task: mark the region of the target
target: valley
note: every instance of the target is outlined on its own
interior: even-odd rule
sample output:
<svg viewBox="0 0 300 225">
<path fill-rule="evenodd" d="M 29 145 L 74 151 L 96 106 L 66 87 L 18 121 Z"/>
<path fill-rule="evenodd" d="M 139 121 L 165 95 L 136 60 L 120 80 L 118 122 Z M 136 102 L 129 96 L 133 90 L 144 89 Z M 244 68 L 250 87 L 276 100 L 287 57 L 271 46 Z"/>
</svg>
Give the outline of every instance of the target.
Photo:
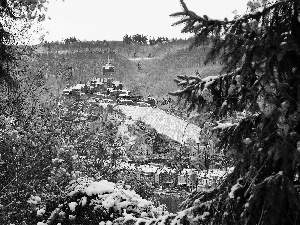
<svg viewBox="0 0 300 225">
<path fill-rule="evenodd" d="M 189 47 L 191 40 L 179 40 L 175 41 L 151 46 L 136 44 L 127 44 L 120 42 L 99 42 L 77 43 L 69 45 L 52 44 L 41 46 L 36 49 L 38 60 L 48 74 L 52 74 L 60 61 L 63 67 L 71 68 L 69 72 L 72 72 L 72 76 L 71 83 L 86 82 L 94 77 L 100 77 L 102 73 L 101 68 L 107 62 L 108 58 L 115 67 L 115 80 L 119 80 L 124 84 L 126 88 L 138 91 L 144 96 L 151 95 L 159 99 L 165 97 L 169 97 L 167 93 L 177 88 L 173 79 L 178 75 L 188 75 L 193 74 L 197 71 L 206 76 L 212 73 L 218 73 L 221 67 L 217 62 L 206 65 L 203 64 L 205 58 L 205 54 L 210 47 L 205 47 L 189 51 Z M 137 67 L 140 62 L 140 69 Z"/>
</svg>

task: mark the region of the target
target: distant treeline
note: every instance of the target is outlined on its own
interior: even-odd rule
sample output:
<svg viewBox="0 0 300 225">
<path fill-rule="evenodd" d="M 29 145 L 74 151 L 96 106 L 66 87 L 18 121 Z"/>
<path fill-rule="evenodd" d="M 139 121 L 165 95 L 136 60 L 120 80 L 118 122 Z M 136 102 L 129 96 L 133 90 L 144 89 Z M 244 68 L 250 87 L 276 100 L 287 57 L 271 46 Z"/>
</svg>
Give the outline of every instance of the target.
<svg viewBox="0 0 300 225">
<path fill-rule="evenodd" d="M 152 56 L 159 55 L 167 51 L 166 48 L 175 49 L 179 46 L 188 46 L 192 40 L 188 39 L 169 39 L 161 37 L 157 38 L 150 38 L 149 40 L 147 36 L 140 35 L 135 35 L 131 37 L 126 35 L 133 40 L 132 42 L 118 41 L 108 41 L 104 40 L 88 41 L 82 41 L 74 37 L 70 37 L 65 39 L 61 41 L 44 42 L 38 46 L 41 53 L 49 53 L 70 54 L 82 52 L 99 53 L 103 53 L 118 54 L 122 55 L 126 57 L 132 57 L 136 53 L 140 57 L 147 57 L 150 53 Z M 152 48 L 157 44 L 159 44 L 160 48 Z M 146 40 L 145 45 L 141 40 Z"/>
<path fill-rule="evenodd" d="M 85 47 L 90 46 L 88 47 L 99 45 L 108 45 L 108 43 L 114 43 L 112 42 L 118 43 L 122 42 L 127 44 L 136 43 L 134 44 L 139 44 L 154 45 L 162 43 L 168 43 L 178 41 L 183 41 L 187 39 L 181 39 L 173 38 L 169 39 L 168 37 L 159 37 L 155 38 L 153 37 L 141 34 L 136 34 L 131 36 L 127 34 L 123 37 L 123 41 L 111 41 L 103 40 L 89 41 L 77 39 L 76 37 L 71 37 L 64 39 L 61 41 L 55 41 L 49 42 L 45 41 L 44 44 L 59 45 L 80 45 Z"/>
<path fill-rule="evenodd" d="M 177 39 L 174 38 L 170 39 L 167 37 L 159 37 L 155 38 L 153 37 L 149 37 L 146 35 L 140 34 L 130 35 L 126 34 L 123 38 L 123 42 L 127 44 L 132 44 L 130 43 L 149 45 L 154 45 L 163 43 L 167 43 L 175 41 L 179 40 Z M 70 37 L 68 38 L 63 40 L 63 43 L 66 44 L 72 44 L 80 42 L 83 42 L 74 37 Z M 178 39 L 180 40 L 182 39 Z"/>
<path fill-rule="evenodd" d="M 166 43 L 176 41 L 178 40 L 174 38 L 173 39 L 169 39 L 166 37 L 159 37 L 155 38 L 153 37 L 147 38 L 149 37 L 142 34 L 137 34 L 130 36 L 127 33 L 123 38 L 123 42 L 124 42 L 127 44 L 135 43 L 140 44 L 150 45 L 154 45 L 162 43 Z"/>
<path fill-rule="evenodd" d="M 88 41 L 85 40 L 83 41 L 80 40 L 75 37 L 70 37 L 65 39 L 64 39 L 61 41 L 50 41 L 52 42 L 45 41 L 41 44 L 44 46 L 52 47 L 57 46 L 55 47 L 60 47 L 64 46 L 69 49 L 75 47 L 85 48 L 104 47 L 110 47 L 108 46 L 112 43 L 122 43 L 122 41 L 108 41 L 104 40 Z"/>
</svg>

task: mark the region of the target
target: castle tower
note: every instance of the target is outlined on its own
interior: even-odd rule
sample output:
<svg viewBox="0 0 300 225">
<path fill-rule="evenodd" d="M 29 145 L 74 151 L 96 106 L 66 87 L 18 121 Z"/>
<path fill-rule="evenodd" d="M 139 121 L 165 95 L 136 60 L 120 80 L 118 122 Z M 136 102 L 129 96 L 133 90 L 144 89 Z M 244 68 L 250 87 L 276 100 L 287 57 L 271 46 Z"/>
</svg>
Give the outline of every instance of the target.
<svg viewBox="0 0 300 225">
<path fill-rule="evenodd" d="M 112 83 L 114 78 L 115 69 L 114 66 L 112 66 L 108 55 L 108 60 L 106 64 L 102 68 L 102 72 L 104 80 L 104 82 L 108 83 L 107 84 L 107 87 L 110 88 L 112 87 Z"/>
<path fill-rule="evenodd" d="M 103 77 L 106 78 L 113 78 L 115 70 L 114 66 L 112 66 L 108 55 L 108 61 L 102 68 Z"/>
</svg>

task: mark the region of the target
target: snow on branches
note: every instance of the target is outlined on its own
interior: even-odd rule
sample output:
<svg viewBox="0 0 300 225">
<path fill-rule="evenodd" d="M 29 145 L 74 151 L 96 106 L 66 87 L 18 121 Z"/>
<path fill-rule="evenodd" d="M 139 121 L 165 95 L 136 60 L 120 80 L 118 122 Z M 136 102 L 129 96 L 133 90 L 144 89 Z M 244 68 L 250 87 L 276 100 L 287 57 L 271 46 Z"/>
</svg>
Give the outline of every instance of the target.
<svg viewBox="0 0 300 225">
<path fill-rule="evenodd" d="M 156 208 L 151 201 L 143 199 L 122 182 L 114 183 L 106 181 L 107 180 L 94 181 L 90 179 L 85 180 L 83 179 L 78 179 L 77 184 L 72 186 L 73 190 L 69 192 L 67 196 L 62 200 L 63 204 L 59 204 L 56 209 L 51 212 L 44 213 L 45 215 L 40 223 L 46 225 L 73 223 L 81 224 L 89 222 L 93 224 L 103 222 L 107 224 L 117 219 L 125 221 L 132 219 L 132 218 L 145 221 L 156 218 L 167 212 L 163 212 L 162 208 Z"/>
<path fill-rule="evenodd" d="M 198 16 L 188 9 L 183 0 L 180 1 L 184 12 L 171 15 L 184 17 L 174 25 L 184 24 L 183 32 L 190 32 L 194 34 L 194 42 L 190 48 L 205 44 L 210 45 L 211 49 L 207 56 L 206 63 L 218 59 L 222 61 L 223 66 L 222 75 L 214 75 L 207 77 L 179 76 L 175 81 L 180 89 L 170 94 L 185 100 L 188 105 L 187 110 L 208 111 L 218 123 L 216 128 L 219 132 L 219 148 L 226 151 L 235 161 L 235 170 L 224 182 L 220 189 L 212 193 L 194 194 L 190 199 L 191 204 L 193 197 L 209 202 L 215 200 L 215 216 L 209 221 L 213 224 L 295 224 L 300 223 L 299 194 L 296 187 L 299 182 L 300 155 L 298 146 L 300 141 L 300 22 L 300 0 L 254 1 L 248 6 L 252 8 L 248 14 L 236 17 L 232 20 L 215 20 L 205 16 Z M 234 123 L 238 115 L 243 112 L 247 113 Z M 283 204 L 290 209 L 283 209 Z M 262 1 L 263 5 L 254 3 Z M 289 212 L 283 215 L 282 211 Z"/>
<path fill-rule="evenodd" d="M 190 76 L 184 76 L 180 75 L 174 80 L 181 89 L 174 92 L 170 92 L 169 94 L 186 100 L 186 103 L 191 103 L 187 111 L 197 110 L 199 113 L 205 106 L 210 107 L 213 102 L 217 102 L 219 107 L 214 110 L 215 115 L 225 115 L 227 111 L 231 110 L 235 108 L 238 102 L 237 95 L 241 90 L 241 85 L 239 79 L 240 76 L 235 73 L 228 73 L 230 74 L 214 75 L 203 78 L 194 75 Z M 224 91 L 221 89 L 227 89 Z M 195 106 L 198 105 L 198 108 Z"/>
</svg>

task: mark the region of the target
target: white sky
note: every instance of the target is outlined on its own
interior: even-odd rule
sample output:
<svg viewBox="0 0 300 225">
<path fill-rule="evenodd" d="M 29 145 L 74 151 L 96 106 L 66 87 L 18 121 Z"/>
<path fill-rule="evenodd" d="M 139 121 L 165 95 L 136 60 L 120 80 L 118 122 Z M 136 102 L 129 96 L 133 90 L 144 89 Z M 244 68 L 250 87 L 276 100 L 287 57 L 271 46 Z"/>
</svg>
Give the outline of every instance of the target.
<svg viewBox="0 0 300 225">
<path fill-rule="evenodd" d="M 181 6 L 179 0 L 63 0 L 49 0 L 49 3 L 47 15 L 52 19 L 43 22 L 45 30 L 49 32 L 45 39 L 49 41 L 61 40 L 73 36 L 81 40 L 122 40 L 125 34 L 131 35 L 140 34 L 157 37 L 162 36 L 170 38 L 187 38 L 191 34 L 181 34 L 182 26 L 170 26 L 180 18 L 173 18 L 169 17 L 170 14 L 181 11 Z M 248 0 L 184 0 L 188 8 L 200 15 L 207 15 L 212 18 L 222 19 L 225 17 L 232 18 L 234 9 L 240 14 L 245 13 Z"/>
</svg>

